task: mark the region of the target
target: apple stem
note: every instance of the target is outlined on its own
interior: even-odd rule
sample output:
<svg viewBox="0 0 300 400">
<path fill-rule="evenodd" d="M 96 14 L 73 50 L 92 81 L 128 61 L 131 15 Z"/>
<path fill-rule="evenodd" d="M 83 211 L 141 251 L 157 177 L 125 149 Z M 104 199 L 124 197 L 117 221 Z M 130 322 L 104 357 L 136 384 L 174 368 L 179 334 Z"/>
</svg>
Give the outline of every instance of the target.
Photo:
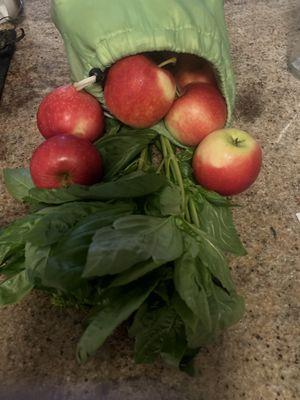
<svg viewBox="0 0 300 400">
<path fill-rule="evenodd" d="M 232 138 L 233 145 L 237 147 L 241 147 L 239 146 L 245 141 L 238 138 Z"/>
<path fill-rule="evenodd" d="M 75 82 L 73 85 L 77 91 L 81 91 L 82 90 L 86 87 L 90 86 L 95 83 L 96 83 L 97 79 L 97 76 L 95 75 L 93 75 L 80 81 L 79 82 Z"/>
<path fill-rule="evenodd" d="M 177 58 L 175 57 L 171 57 L 173 58 L 170 58 L 164 61 L 157 66 L 160 68 L 162 68 L 166 66 L 171 64 L 175 65 L 177 62 Z"/>
</svg>

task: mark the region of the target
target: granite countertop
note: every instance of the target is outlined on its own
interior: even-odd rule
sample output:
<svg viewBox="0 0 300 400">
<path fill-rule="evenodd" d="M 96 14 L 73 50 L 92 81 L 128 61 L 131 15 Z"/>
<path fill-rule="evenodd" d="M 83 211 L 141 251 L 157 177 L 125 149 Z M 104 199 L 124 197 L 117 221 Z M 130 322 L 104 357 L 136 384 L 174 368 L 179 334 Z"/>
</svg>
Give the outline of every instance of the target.
<svg viewBox="0 0 300 400">
<path fill-rule="evenodd" d="M 75 345 L 83 329 L 79 311 L 59 309 L 51 305 L 44 294 L 34 293 L 17 305 L 0 309 L 0 399 L 34 399 L 34 394 L 44 399 L 157 400 L 161 399 L 212 400 L 299 400 L 300 394 L 299 339 L 300 335 L 299 312 L 300 295 L 299 288 L 299 224 L 295 214 L 300 211 L 299 190 L 299 142 L 300 120 L 300 83 L 288 73 L 286 61 L 289 34 L 295 23 L 297 0 L 232 0 L 226 2 L 225 7 L 232 47 L 233 64 L 236 72 L 238 97 L 234 125 L 250 132 L 260 141 L 264 152 L 264 168 L 257 183 L 237 200 L 243 207 L 235 209 L 235 220 L 243 241 L 248 249 L 248 257 L 231 260 L 232 272 L 239 292 L 246 298 L 247 312 L 244 320 L 229 330 L 214 344 L 202 350 L 197 359 L 202 374 L 194 379 L 158 363 L 153 366 L 134 365 L 132 358 L 132 343 L 120 328 L 90 362 L 79 367 L 75 359 Z M 50 20 L 49 0 L 27 0 L 26 18 L 23 23 L 27 36 L 18 46 L 9 73 L 0 109 L 0 168 L 28 165 L 31 152 L 42 140 L 36 129 L 35 115 L 40 99 L 53 88 L 68 82 L 68 67 L 61 38 Z M 24 213 L 24 208 L 10 197 L 1 181 L 0 188 L 0 227 Z M 19 390 L 24 392 L 19 398 L 11 395 Z"/>
</svg>

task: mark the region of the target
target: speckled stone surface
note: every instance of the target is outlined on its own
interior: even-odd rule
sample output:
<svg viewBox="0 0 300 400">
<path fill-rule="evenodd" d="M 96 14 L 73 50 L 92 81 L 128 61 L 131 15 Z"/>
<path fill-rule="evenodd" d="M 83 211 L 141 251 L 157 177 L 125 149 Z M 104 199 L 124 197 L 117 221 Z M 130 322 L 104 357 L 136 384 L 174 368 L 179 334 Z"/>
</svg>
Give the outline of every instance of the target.
<svg viewBox="0 0 300 400">
<path fill-rule="evenodd" d="M 246 258 L 232 260 L 231 267 L 237 287 L 246 298 L 247 312 L 243 321 L 224 334 L 216 344 L 202 350 L 196 361 L 202 373 L 198 378 L 191 378 L 159 363 L 153 366 L 134 365 L 132 358 L 132 343 L 121 328 L 109 340 L 93 360 L 83 366 L 78 366 L 75 360 L 75 345 L 83 329 L 81 323 L 82 313 L 72 310 L 60 310 L 50 305 L 46 296 L 35 293 L 18 305 L 0 309 L 0 399 L 42 399 L 161 400 L 291 400 L 300 398 L 300 374 L 299 357 L 300 339 L 299 224 L 295 213 L 300 212 L 299 183 L 300 83 L 288 73 L 286 63 L 289 33 L 294 28 L 297 0 L 231 0 L 225 6 L 232 46 L 232 56 L 237 78 L 238 98 L 234 125 L 250 132 L 260 141 L 264 151 L 264 167 L 257 184 L 236 199 L 242 207 L 235 210 L 235 221 L 249 254 Z M 27 36 L 18 46 L 8 77 L 0 109 L 0 168 L 26 165 L 33 150 L 42 140 L 36 129 L 35 114 L 40 100 L 52 88 L 68 82 L 68 67 L 61 39 L 50 20 L 48 0 L 26 0 L 26 18 L 23 24 Z M 24 213 L 24 207 L 13 200 L 0 184 L 0 227 Z"/>
</svg>

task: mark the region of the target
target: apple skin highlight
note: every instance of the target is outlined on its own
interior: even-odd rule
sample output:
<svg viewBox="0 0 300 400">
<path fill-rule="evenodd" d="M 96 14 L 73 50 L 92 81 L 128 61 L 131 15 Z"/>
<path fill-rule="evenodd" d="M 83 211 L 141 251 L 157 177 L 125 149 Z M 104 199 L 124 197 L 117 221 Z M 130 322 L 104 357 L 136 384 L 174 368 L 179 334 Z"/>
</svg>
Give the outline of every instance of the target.
<svg viewBox="0 0 300 400">
<path fill-rule="evenodd" d="M 261 169 L 262 163 L 262 150 L 258 143 L 246 132 L 235 129 L 222 129 L 214 132 L 207 136 L 199 145 L 195 151 L 192 164 L 195 178 L 198 183 L 207 189 L 217 192 L 222 195 L 227 196 L 239 194 L 251 186 L 257 178 Z"/>
<path fill-rule="evenodd" d="M 110 112 L 118 119 L 122 122 L 134 128 L 147 128 L 153 126 L 163 118 L 169 110 L 175 98 L 176 90 L 175 80 L 169 71 L 159 68 L 156 64 L 146 57 L 141 55 L 136 55 L 124 58 L 114 64 L 109 70 L 105 84 L 104 91 L 104 96 L 106 104 Z"/>
</svg>

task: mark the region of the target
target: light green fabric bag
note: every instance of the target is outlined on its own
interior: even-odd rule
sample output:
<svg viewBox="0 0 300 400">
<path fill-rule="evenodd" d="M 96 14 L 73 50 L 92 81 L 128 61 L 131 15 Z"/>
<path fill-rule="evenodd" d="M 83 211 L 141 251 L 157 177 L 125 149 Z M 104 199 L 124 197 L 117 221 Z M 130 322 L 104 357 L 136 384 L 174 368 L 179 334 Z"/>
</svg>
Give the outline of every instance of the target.
<svg viewBox="0 0 300 400">
<path fill-rule="evenodd" d="M 224 17 L 223 0 L 52 0 L 52 17 L 64 40 L 71 71 L 71 77 L 73 81 L 78 81 L 88 76 L 90 69 L 97 67 L 103 71 L 119 59 L 126 56 L 148 51 L 172 51 L 180 53 L 190 53 L 203 57 L 212 63 L 219 75 L 220 85 L 227 102 L 228 110 L 228 122 L 230 122 L 234 105 L 235 95 L 235 83 L 230 59 L 229 44 Z M 88 90 L 103 102 L 102 92 L 99 85 L 95 85 Z"/>
</svg>

